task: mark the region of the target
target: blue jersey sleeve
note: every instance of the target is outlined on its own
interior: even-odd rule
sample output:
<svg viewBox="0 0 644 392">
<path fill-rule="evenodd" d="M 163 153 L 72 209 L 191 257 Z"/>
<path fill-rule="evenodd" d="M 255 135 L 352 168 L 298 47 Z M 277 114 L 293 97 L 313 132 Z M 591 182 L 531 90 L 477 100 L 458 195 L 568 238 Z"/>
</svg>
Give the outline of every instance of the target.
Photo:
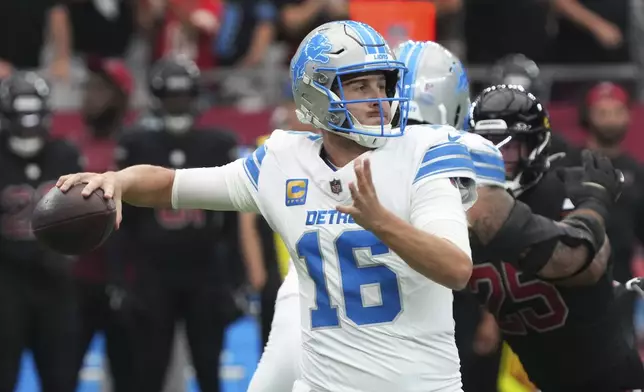
<svg viewBox="0 0 644 392">
<path fill-rule="evenodd" d="M 450 177 L 471 178 L 475 178 L 475 167 L 467 147 L 460 143 L 456 142 L 445 142 L 431 147 L 426 151 L 416 172 L 413 182 L 414 184 L 423 179 L 428 178 L 446 178 Z"/>
<path fill-rule="evenodd" d="M 471 149 L 469 152 L 474 165 L 474 168 L 479 186 L 484 186 L 488 185 L 505 187 L 505 168 L 502 156 L 499 150 L 491 144 L 481 149 Z"/>
<path fill-rule="evenodd" d="M 267 148 L 265 144 L 256 149 L 253 153 L 247 156 L 244 160 L 244 166 L 245 172 L 249 180 L 255 189 L 257 191 L 259 184 L 259 177 L 262 163 L 266 155 Z"/>
</svg>

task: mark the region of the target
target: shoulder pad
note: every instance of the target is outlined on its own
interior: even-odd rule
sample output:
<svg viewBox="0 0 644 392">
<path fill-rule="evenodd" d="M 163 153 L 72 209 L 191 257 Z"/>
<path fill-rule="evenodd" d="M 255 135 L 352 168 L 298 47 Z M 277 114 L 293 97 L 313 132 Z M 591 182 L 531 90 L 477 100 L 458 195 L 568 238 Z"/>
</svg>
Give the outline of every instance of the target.
<svg viewBox="0 0 644 392">
<path fill-rule="evenodd" d="M 481 136 L 476 134 L 464 132 L 459 141 L 464 144 L 468 148 L 474 164 L 477 178 L 477 182 L 479 186 L 494 186 L 505 187 L 505 168 L 502 154 L 499 150 L 493 143 Z"/>
<path fill-rule="evenodd" d="M 265 140 L 264 144 L 269 151 L 271 150 L 275 151 L 284 149 L 285 150 L 294 148 L 303 143 L 311 143 L 316 141 L 323 136 L 310 132 L 300 131 L 288 131 L 277 129 Z"/>
<path fill-rule="evenodd" d="M 472 206 L 477 199 L 475 169 L 467 147 L 459 141 L 463 133 L 448 125 L 413 125 L 408 134 L 399 139 L 404 139 L 405 149 L 415 157 L 416 166 L 413 181 L 415 183 L 427 178 L 449 178 L 460 190 L 463 204 L 466 209 Z"/>
<path fill-rule="evenodd" d="M 425 178 L 461 178 L 468 188 L 475 186 L 475 178 L 474 167 L 467 147 L 458 142 L 458 137 L 454 137 L 449 133 L 454 129 L 450 127 L 442 127 L 429 131 L 424 127 L 414 129 L 409 135 L 403 136 L 405 147 L 414 157 L 416 165 L 413 184 Z"/>
<path fill-rule="evenodd" d="M 438 144 L 448 142 L 459 142 L 460 140 L 466 132 L 457 130 L 451 126 L 447 125 L 419 124 L 406 127 L 405 136 L 412 136 L 409 138 L 411 143 L 417 144 L 419 139 L 427 141 L 431 143 Z"/>
</svg>

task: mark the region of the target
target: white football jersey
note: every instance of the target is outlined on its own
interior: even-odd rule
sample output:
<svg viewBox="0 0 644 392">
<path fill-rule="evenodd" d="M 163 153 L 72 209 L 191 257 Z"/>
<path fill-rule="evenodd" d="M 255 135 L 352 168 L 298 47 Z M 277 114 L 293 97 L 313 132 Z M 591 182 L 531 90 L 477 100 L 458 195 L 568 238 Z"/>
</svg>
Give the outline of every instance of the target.
<svg viewBox="0 0 644 392">
<path fill-rule="evenodd" d="M 442 125 L 431 125 L 424 124 L 406 127 L 408 131 L 413 127 L 418 127 L 426 131 L 431 132 L 437 129 L 450 135 L 450 140 L 463 144 L 467 148 L 473 163 L 476 176 L 476 182 L 477 186 L 496 186 L 505 187 L 505 172 L 502 154 L 499 150 L 493 143 L 481 136 L 473 133 L 462 131 L 458 131 L 448 126 Z M 291 295 L 298 292 L 297 274 L 294 270 L 293 261 L 290 259 L 288 273 L 279 289 L 277 299 Z M 468 204 L 470 200 L 468 196 L 464 194 L 464 202 Z"/>
<path fill-rule="evenodd" d="M 461 391 L 460 366 L 454 339 L 454 323 L 452 313 L 452 291 L 416 272 L 371 233 L 355 223 L 352 217 L 337 211 L 335 206 L 352 204 L 348 184 L 356 180 L 353 164 L 335 170 L 320 157 L 322 137 L 311 133 L 275 131 L 267 141 L 250 156 L 218 170 L 191 169 L 193 176 L 176 174 L 172 205 L 178 208 L 223 208 L 224 204 L 210 203 L 201 183 L 225 171 L 225 186 L 229 191 L 234 209 L 259 211 L 285 242 L 297 272 L 299 283 L 302 337 L 301 380 L 311 391 L 358 392 L 396 392 Z M 416 227 L 449 240 L 469 255 L 470 251 L 465 210 L 476 201 L 475 169 L 467 148 L 456 141 L 462 135 L 448 126 L 431 131 L 415 126 L 407 128 L 405 136 L 390 139 L 385 146 L 364 154 L 371 162 L 373 182 L 380 202 L 387 210 Z M 221 192 L 218 185 L 211 184 L 209 193 Z"/>
</svg>

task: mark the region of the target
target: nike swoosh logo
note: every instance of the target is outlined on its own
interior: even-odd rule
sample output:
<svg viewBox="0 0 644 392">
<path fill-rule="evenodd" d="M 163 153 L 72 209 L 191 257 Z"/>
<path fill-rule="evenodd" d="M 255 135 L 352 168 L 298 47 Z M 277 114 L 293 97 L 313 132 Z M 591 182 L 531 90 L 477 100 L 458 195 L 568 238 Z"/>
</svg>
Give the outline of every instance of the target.
<svg viewBox="0 0 644 392">
<path fill-rule="evenodd" d="M 461 137 L 462 136 L 458 135 L 454 137 L 453 137 L 450 135 L 448 135 L 448 139 L 450 142 L 454 142 L 458 141 Z"/>
</svg>

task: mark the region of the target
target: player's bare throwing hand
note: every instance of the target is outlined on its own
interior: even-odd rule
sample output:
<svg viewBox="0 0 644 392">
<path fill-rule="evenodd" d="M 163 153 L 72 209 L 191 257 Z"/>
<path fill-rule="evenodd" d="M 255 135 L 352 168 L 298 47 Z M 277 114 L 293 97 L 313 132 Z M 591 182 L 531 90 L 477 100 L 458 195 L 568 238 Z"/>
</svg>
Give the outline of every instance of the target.
<svg viewBox="0 0 644 392">
<path fill-rule="evenodd" d="M 88 197 L 94 191 L 98 189 L 103 189 L 104 194 L 104 198 L 114 200 L 116 207 L 117 216 L 116 223 L 116 228 L 118 228 L 122 219 L 122 182 L 116 180 L 117 172 L 107 172 L 102 174 L 94 173 L 78 173 L 61 176 L 55 185 L 63 192 L 67 192 L 73 185 L 81 183 L 88 183 L 82 192 L 83 197 Z"/>
<path fill-rule="evenodd" d="M 354 162 L 354 168 L 357 181 L 349 183 L 349 188 L 353 204 L 346 206 L 341 205 L 337 206 L 337 210 L 341 212 L 352 216 L 357 224 L 368 230 L 376 233 L 384 227 L 393 217 L 379 202 L 373 182 L 371 171 L 371 164 L 368 158 L 356 159 Z"/>
</svg>

